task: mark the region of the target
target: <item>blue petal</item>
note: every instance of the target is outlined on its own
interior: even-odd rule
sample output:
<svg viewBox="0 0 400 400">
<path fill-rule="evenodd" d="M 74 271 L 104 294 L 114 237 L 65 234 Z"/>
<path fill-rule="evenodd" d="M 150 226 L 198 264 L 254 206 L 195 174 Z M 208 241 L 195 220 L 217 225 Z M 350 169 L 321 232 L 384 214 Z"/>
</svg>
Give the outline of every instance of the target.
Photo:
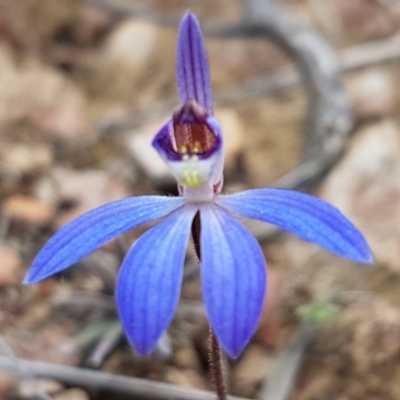
<svg viewBox="0 0 400 400">
<path fill-rule="evenodd" d="M 183 202 L 183 198 L 170 198 L 162 196 L 143 196 L 127 198 L 110 203 L 84 214 L 63 227 L 51 238 L 35 258 L 23 282 L 30 284 L 46 278 L 70 266 L 108 241 L 119 234 L 166 215 L 181 206 Z"/>
<path fill-rule="evenodd" d="M 312 242 L 336 254 L 357 262 L 370 263 L 374 260 L 369 247 L 363 236 L 357 229 L 337 208 L 322 200 L 306 194 L 289 190 L 273 188 L 250 190 L 236 194 L 220 196 L 217 203 L 233 212 L 246 217 L 256 219 L 273 224 L 296 235 L 302 239 Z"/>
<path fill-rule="evenodd" d="M 198 19 L 193 13 L 187 12 L 181 20 L 178 36 L 176 63 L 176 76 L 179 95 L 181 103 L 185 103 L 189 100 L 195 100 L 207 110 L 211 115 L 213 112 L 213 101 L 208 62 L 207 56 Z"/>
<path fill-rule="evenodd" d="M 203 206 L 200 211 L 201 219 L 201 247 L 202 283 L 203 295 L 208 315 L 213 331 L 224 350 L 233 358 L 238 357 L 250 339 L 256 328 L 262 309 L 266 286 L 266 265 L 264 256 L 259 245 L 251 233 L 225 210 L 217 206 Z"/>
<path fill-rule="evenodd" d="M 125 258 L 121 267 L 117 282 L 116 297 L 119 313 L 126 333 L 130 342 L 140 355 L 144 356 L 152 350 L 160 337 L 171 321 L 179 299 L 182 280 L 184 260 L 192 222 L 198 208 L 191 206 L 186 206 L 173 213 L 140 237 Z"/>
</svg>

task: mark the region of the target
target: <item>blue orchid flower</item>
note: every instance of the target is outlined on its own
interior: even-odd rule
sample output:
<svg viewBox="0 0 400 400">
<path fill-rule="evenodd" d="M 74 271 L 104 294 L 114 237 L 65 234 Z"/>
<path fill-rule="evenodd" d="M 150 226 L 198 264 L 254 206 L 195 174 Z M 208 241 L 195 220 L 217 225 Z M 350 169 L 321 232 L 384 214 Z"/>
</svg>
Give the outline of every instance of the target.
<svg viewBox="0 0 400 400">
<path fill-rule="evenodd" d="M 176 67 L 177 86 L 181 105 L 155 136 L 153 145 L 178 181 L 180 197 L 148 196 L 134 197 L 112 202 L 85 214 L 61 228 L 40 251 L 26 275 L 25 283 L 35 283 L 67 268 L 117 235 L 157 219 L 162 220 L 141 236 L 128 252 L 121 266 L 116 286 L 116 302 L 125 332 L 130 342 L 140 355 L 144 356 L 151 352 L 162 334 L 170 324 L 179 301 L 185 255 L 194 218 L 199 212 L 201 226 L 200 235 L 202 292 L 208 317 L 215 335 L 226 353 L 234 358 L 239 356 L 255 331 L 261 312 L 266 290 L 266 264 L 262 250 L 254 237 L 235 216 L 243 216 L 273 224 L 305 240 L 316 244 L 340 256 L 362 263 L 372 263 L 371 252 L 363 236 L 339 210 L 325 202 L 309 195 L 289 190 L 274 188 L 254 189 L 235 194 L 222 195 L 224 154 L 222 130 L 213 113 L 213 102 L 207 56 L 199 23 L 194 14 L 189 12 L 184 15 L 179 28 Z"/>
</svg>

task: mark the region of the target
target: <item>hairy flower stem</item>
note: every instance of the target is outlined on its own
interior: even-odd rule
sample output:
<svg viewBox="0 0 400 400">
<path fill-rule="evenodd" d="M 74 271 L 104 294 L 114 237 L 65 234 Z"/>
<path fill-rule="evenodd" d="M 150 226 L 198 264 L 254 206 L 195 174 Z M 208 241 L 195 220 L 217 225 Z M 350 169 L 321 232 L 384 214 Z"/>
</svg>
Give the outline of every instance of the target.
<svg viewBox="0 0 400 400">
<path fill-rule="evenodd" d="M 227 400 L 227 393 L 226 386 L 224 381 L 222 361 L 222 355 L 220 346 L 210 326 L 209 347 L 209 362 L 212 380 L 217 396 L 218 400 Z M 192 235 L 195 251 L 201 264 L 200 241 L 200 233 L 201 229 L 200 216 L 198 212 L 193 220 L 192 227 Z"/>
<path fill-rule="evenodd" d="M 212 379 L 213 383 L 217 396 L 218 400 L 227 400 L 227 392 L 223 372 L 223 363 L 221 349 L 219 344 L 210 326 L 209 347 L 209 362 Z"/>
</svg>

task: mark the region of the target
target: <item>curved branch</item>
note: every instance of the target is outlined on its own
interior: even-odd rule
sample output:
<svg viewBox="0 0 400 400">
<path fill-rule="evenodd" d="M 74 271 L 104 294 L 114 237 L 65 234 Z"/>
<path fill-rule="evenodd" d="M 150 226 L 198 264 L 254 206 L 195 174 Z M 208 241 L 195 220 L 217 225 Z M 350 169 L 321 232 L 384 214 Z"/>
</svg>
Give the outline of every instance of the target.
<svg viewBox="0 0 400 400">
<path fill-rule="evenodd" d="M 243 2 L 244 12 L 243 21 L 239 26 L 227 28 L 217 34 L 227 37 L 241 36 L 262 37 L 273 41 L 294 60 L 301 75 L 309 98 L 308 109 L 304 130 L 305 134 L 301 163 L 296 169 L 279 180 L 277 184 L 281 186 L 305 190 L 316 184 L 323 175 L 333 164 L 344 149 L 352 124 L 350 110 L 343 86 L 340 79 L 340 69 L 333 52 L 320 36 L 275 4 L 273 0 L 252 0 Z"/>
</svg>

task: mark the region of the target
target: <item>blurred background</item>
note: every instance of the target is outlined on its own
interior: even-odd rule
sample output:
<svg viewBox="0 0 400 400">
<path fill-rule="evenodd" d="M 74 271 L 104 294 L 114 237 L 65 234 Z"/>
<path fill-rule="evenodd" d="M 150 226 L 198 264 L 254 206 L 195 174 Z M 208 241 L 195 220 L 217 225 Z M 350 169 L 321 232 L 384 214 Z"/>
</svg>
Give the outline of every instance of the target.
<svg viewBox="0 0 400 400">
<path fill-rule="evenodd" d="M 114 281 L 124 254 L 143 229 L 122 235 L 66 271 L 32 287 L 21 286 L 21 280 L 35 254 L 59 227 L 86 211 L 118 198 L 144 194 L 176 194 L 175 182 L 149 144 L 157 130 L 178 105 L 174 67 L 176 33 L 180 18 L 188 8 L 199 16 L 204 31 L 216 101 L 216 114 L 224 129 L 226 145 L 226 192 L 271 185 L 311 157 L 330 160 L 329 165 L 317 165 L 311 185 L 302 186 L 294 177 L 288 186 L 312 192 L 338 206 L 364 233 L 377 259 L 374 266 L 355 265 L 288 235 L 258 226 L 252 227 L 260 240 L 269 265 L 268 298 L 258 331 L 242 357 L 235 362 L 224 361 L 229 392 L 237 396 L 270 400 L 399 400 L 400 394 L 400 0 L 266 0 L 260 3 L 266 11 L 281 9 L 304 34 L 288 38 L 289 45 L 309 37 L 319 39 L 308 50 L 284 51 L 285 39 L 257 33 L 251 36 L 239 26 L 257 24 L 245 3 L 238 0 L 197 1 L 183 0 L 0 0 L 0 398 L 69 400 L 143 398 L 133 392 L 123 394 L 115 388 L 98 388 L 96 382 L 83 382 L 52 371 L 51 364 L 23 364 L 23 359 L 97 370 L 196 389 L 211 390 L 207 360 L 208 326 L 201 300 L 197 263 L 193 249 L 189 248 L 181 303 L 172 325 L 153 355 L 141 361 L 129 348 L 118 323 L 113 300 Z M 306 59 L 310 82 L 322 90 L 327 109 L 341 110 L 327 125 L 336 126 L 332 143 L 328 127 L 307 129 L 316 101 L 303 73 L 295 68 Z M 317 80 L 326 73 L 335 83 L 333 90 L 340 99 L 329 107 L 330 88 Z M 268 382 L 287 386 L 282 394 L 268 397 Z M 239 27 L 234 35 L 221 34 L 231 27 Z M 319 47 L 334 57 L 320 56 Z M 186 398 L 198 399 L 198 392 Z"/>
</svg>

